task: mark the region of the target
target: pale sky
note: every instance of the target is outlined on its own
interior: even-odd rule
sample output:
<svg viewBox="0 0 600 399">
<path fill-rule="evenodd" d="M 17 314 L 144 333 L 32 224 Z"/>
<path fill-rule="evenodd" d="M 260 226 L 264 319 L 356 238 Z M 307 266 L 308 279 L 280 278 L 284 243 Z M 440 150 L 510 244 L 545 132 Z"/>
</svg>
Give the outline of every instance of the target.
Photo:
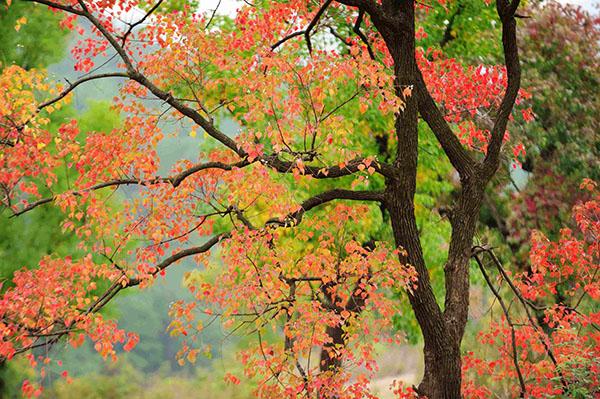
<svg viewBox="0 0 600 399">
<path fill-rule="evenodd" d="M 221 3 L 219 7 L 219 13 L 224 14 L 233 15 L 238 7 L 244 3 L 240 0 L 221 0 Z M 598 11 L 598 7 L 600 4 L 600 0 L 558 0 L 562 3 L 568 3 L 577 5 L 581 5 L 585 9 L 589 11 Z M 200 8 L 203 10 L 212 10 L 219 4 L 219 0 L 200 0 Z"/>
<path fill-rule="evenodd" d="M 224 15 L 226 14 L 231 15 L 235 14 L 236 9 L 242 5 L 244 1 L 236 0 L 221 0 L 220 3 L 218 12 Z M 214 10 L 217 5 L 219 4 L 219 0 L 200 0 L 199 2 L 201 10 Z"/>
<path fill-rule="evenodd" d="M 580 5 L 584 8 L 590 11 L 594 11 L 594 7 L 597 10 L 598 5 L 600 4 L 600 0 L 569 0 L 567 1 L 561 0 L 562 3 L 568 3 L 573 4 Z"/>
<path fill-rule="evenodd" d="M 243 0 L 200 0 L 199 3 L 200 4 L 199 9 L 201 11 L 211 12 L 218 6 L 217 14 L 224 15 L 234 16 L 238 8 L 245 4 Z M 579 5 L 588 11 L 594 13 L 600 13 L 600 0 L 557 0 L 561 3 Z M 134 22 L 144 15 L 144 12 L 136 8 L 135 8 L 120 17 L 123 21 Z M 149 19 L 146 23 L 150 23 Z"/>
</svg>

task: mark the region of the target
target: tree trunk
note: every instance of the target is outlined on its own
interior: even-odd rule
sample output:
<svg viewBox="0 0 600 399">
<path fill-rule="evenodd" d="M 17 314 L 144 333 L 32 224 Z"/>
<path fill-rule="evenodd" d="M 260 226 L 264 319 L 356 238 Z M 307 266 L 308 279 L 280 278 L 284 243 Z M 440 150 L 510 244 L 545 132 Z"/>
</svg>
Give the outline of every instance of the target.
<svg viewBox="0 0 600 399">
<path fill-rule="evenodd" d="M 427 88 L 416 63 L 415 50 L 415 0 L 382 0 L 379 8 L 372 6 L 370 12 L 374 25 L 382 36 L 394 62 L 396 96 L 406 103 L 396 116 L 395 131 L 398 145 L 394 163 L 394 175 L 387 177 L 384 203 L 389 212 L 396 245 L 404 249 L 407 253 L 400 256 L 400 261 L 412 265 L 417 273 L 418 280 L 414 289 L 408 296 L 423 335 L 424 343 L 425 374 L 417 393 L 432 399 L 461 397 L 461 343 L 468 317 L 469 299 L 469 266 L 472 245 L 485 188 L 499 166 L 499 155 L 506 126 L 520 86 L 520 72 L 516 42 L 514 13 L 520 0 L 507 1 L 497 0 L 497 9 L 503 25 L 503 46 L 508 76 L 508 86 L 495 120 L 487 153 L 483 162 L 475 161 L 458 140 L 441 113 Z M 418 157 L 418 118 L 419 112 L 432 130 L 461 179 L 461 193 L 450 215 L 452 231 L 447 261 L 444 268 L 446 294 L 443 309 L 439 305 L 433 292 L 427 267 L 424 260 L 414 212 L 414 202 Z M 407 87 L 414 94 L 407 98 L 403 95 Z"/>
<path fill-rule="evenodd" d="M 328 326 L 325 333 L 333 340 L 330 342 L 325 344 L 321 350 L 320 359 L 320 372 L 334 371 L 341 366 L 342 360 L 340 356 L 336 353 L 335 348 L 343 347 L 345 345 L 344 334 L 342 324 L 337 326 Z"/>
<path fill-rule="evenodd" d="M 440 307 L 433 292 L 428 271 L 423 256 L 414 210 L 418 156 L 418 96 L 403 97 L 404 88 L 417 86 L 418 72 L 415 56 L 414 15 L 414 5 L 410 1 L 397 3 L 397 10 L 405 25 L 395 30 L 390 26 L 381 30 L 395 63 L 396 93 L 405 103 L 405 108 L 396 115 L 396 131 L 398 146 L 395 163 L 397 175 L 386 182 L 386 206 L 390 214 L 396 244 L 407 252 L 400 260 L 413 266 L 418 273 L 418 282 L 409 299 L 423 335 L 424 342 L 425 374 L 417 392 L 431 399 L 461 397 L 461 358 L 460 345 L 467 319 L 469 283 L 468 267 L 472 242 L 481 201 L 477 186 L 467 181 L 455 209 L 457 217 L 453 219 L 453 230 L 448 259 L 445 269 L 447 293 L 444 312 Z"/>
<path fill-rule="evenodd" d="M 395 164 L 397 176 L 387 181 L 386 188 L 386 206 L 390 214 L 396 244 L 407 252 L 400 260 L 415 267 L 418 277 L 416 289 L 408 296 L 424 337 L 425 376 L 419 388 L 419 393 L 431 399 L 444 398 L 460 398 L 461 372 L 460 337 L 451 333 L 433 292 L 428 271 L 424 261 L 414 210 L 414 201 L 418 156 L 418 105 L 416 96 L 405 98 L 402 93 L 405 87 L 417 87 L 417 68 L 415 56 L 414 17 L 414 5 L 410 2 L 402 2 L 398 5 L 400 14 L 408 17 L 403 20 L 410 25 L 401 29 L 387 31 L 384 37 L 395 62 L 396 86 L 397 95 L 405 102 L 405 108 L 396 115 L 396 131 L 398 146 Z"/>
<path fill-rule="evenodd" d="M 436 399 L 440 398 L 454 399 L 461 398 L 461 364 L 460 343 L 456 344 L 449 344 L 447 348 L 433 347 L 426 341 L 424 350 L 425 370 L 423 379 L 418 388 L 418 393 L 431 399 Z"/>
</svg>

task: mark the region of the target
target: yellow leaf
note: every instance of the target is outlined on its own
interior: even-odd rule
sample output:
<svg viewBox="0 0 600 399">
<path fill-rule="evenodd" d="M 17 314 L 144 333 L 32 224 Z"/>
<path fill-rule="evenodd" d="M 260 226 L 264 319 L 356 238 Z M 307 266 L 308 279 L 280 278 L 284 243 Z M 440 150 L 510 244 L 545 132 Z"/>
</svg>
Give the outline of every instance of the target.
<svg viewBox="0 0 600 399">
<path fill-rule="evenodd" d="M 196 362 L 197 355 L 197 351 L 195 350 L 191 350 L 188 352 L 187 359 L 188 361 L 193 364 Z"/>
<path fill-rule="evenodd" d="M 197 134 L 195 130 L 191 130 L 193 131 L 190 131 L 189 136 L 192 137 L 196 137 L 196 133 Z"/>
<path fill-rule="evenodd" d="M 21 17 L 16 21 L 15 30 L 18 31 L 20 30 L 21 26 L 27 23 L 27 18 L 25 17 Z M 9 4 L 10 6 L 10 3 Z"/>
</svg>

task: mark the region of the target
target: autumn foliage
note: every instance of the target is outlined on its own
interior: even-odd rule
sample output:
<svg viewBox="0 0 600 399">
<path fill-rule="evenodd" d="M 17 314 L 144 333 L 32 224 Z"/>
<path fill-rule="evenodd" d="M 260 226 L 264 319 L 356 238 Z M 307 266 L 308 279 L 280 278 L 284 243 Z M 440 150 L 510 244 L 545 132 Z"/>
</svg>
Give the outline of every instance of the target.
<svg viewBox="0 0 600 399">
<path fill-rule="evenodd" d="M 517 380 L 520 372 L 523 385 L 513 384 L 506 394 L 513 396 L 525 394 L 529 397 L 560 397 L 564 395 L 575 397 L 586 397 L 598 395 L 600 384 L 598 377 L 600 353 L 599 316 L 597 303 L 600 298 L 600 287 L 597 277 L 598 269 L 600 222 L 600 198 L 596 182 L 586 179 L 580 187 L 588 199 L 574 206 L 572 216 L 578 230 L 562 229 L 558 241 L 551 241 L 538 231 L 531 233 L 530 270 L 517 273 L 506 271 L 493 254 L 488 261 L 487 256 L 481 256 L 482 263 L 490 275 L 494 275 L 493 284 L 505 288 L 514 302 L 513 306 L 519 309 L 503 314 L 499 321 L 491 324 L 489 330 L 480 332 L 478 338 L 484 347 L 489 346 L 500 351 L 491 359 L 484 359 L 471 351 L 466 357 L 464 367 L 466 372 L 474 372 L 480 376 L 487 375 L 492 381 Z M 489 396 L 492 392 L 484 386 L 476 387 L 474 383 L 464 390 L 475 396 Z M 558 303 L 555 298 L 559 293 L 562 298 Z"/>
<path fill-rule="evenodd" d="M 381 340 L 393 344 L 403 342 L 402 333 L 393 329 L 392 318 L 400 313 L 399 295 L 408 294 L 417 308 L 429 279 L 423 260 L 403 246 L 400 231 L 413 232 L 407 218 L 380 209 L 395 209 L 391 197 L 406 179 L 407 207 L 414 220 L 414 186 L 403 174 L 410 172 L 416 182 L 417 170 L 403 167 L 402 147 L 414 143 L 402 136 L 403 118 L 413 118 L 416 133 L 417 106 L 460 175 L 466 193 L 475 193 L 472 202 L 460 200 L 470 228 L 449 259 L 459 276 L 447 280 L 467 282 L 471 245 L 483 189 L 498 167 L 502 143 L 510 163 L 518 164 L 525 155 L 524 146 L 504 129 L 509 119 L 531 120 L 530 94 L 515 84 L 512 65 L 465 66 L 436 49 L 417 48 L 412 52 L 417 70 L 409 85 L 402 81 L 398 57 L 377 27 L 377 10 L 348 1 L 318 3 L 306 1 L 262 2 L 262 6 L 242 6 L 232 20 L 189 9 L 161 13 L 160 2 L 39 0 L 39 4 L 64 14 L 62 26 L 81 38 L 70 52 L 81 79 L 63 84 L 49 81 L 43 71 L 4 66 L 0 78 L 0 200 L 14 218 L 51 204 L 64 212 L 63 230 L 80 238 L 79 250 L 87 255 L 76 258 L 45 257 L 36 268 L 20 270 L 0 300 L 0 357 L 9 360 L 23 352 L 43 376 L 49 357 L 30 350 L 66 339 L 75 347 L 90 339 L 101 357 L 114 358 L 119 350 L 132 351 L 139 337 L 98 312 L 123 289 L 148 287 L 178 261 L 189 258 L 199 267 L 184 278 L 196 301 L 172 304 L 170 334 L 184 338 L 178 359 L 193 363 L 203 351 L 201 315 L 218 318 L 229 331 L 255 334 L 255 344 L 239 354 L 246 376 L 227 376 L 233 384 L 246 377 L 258 380 L 258 397 L 370 398 L 369 380 L 375 370 L 374 345 Z M 579 231 L 565 230 L 556 244 L 535 232 L 532 237 L 531 270 L 508 275 L 522 308 L 509 324 L 506 317 L 479 335 L 484 345 L 499 349 L 491 361 L 470 352 L 462 363 L 464 395 L 478 397 L 490 395 L 471 372 L 514 382 L 510 394 L 519 395 L 510 329 L 514 329 L 520 370 L 529 397 L 542 397 L 578 387 L 598 391 L 598 314 L 584 305 L 598 300 L 599 200 L 594 182 L 584 183 L 590 199 L 574 208 Z M 47 127 L 52 114 L 91 80 L 118 79 L 123 82 L 111 106 L 121 117 L 121 127 L 109 132 L 81 131 L 77 120 L 64 121 L 56 132 Z M 165 165 L 156 152 L 160 142 L 179 135 L 198 147 L 196 157 Z M 440 320 L 458 357 L 464 326 Z M 575 303 L 546 305 L 545 298 L 561 288 Z M 105 72 L 95 57 L 116 54 L 117 70 Z M 68 170 L 68 189 L 57 191 L 58 170 Z M 22 385 L 27 396 L 41 393 L 35 380 Z M 459 309 L 456 319 L 466 323 L 466 305 L 448 302 Z M 389 137 L 384 153 L 376 149 L 375 136 Z M 140 16 L 127 25 L 118 22 L 127 11 Z M 482 122 L 482 117 L 501 109 L 495 123 Z M 515 17 L 501 7 L 501 19 L 508 25 Z M 392 163 L 383 158 L 390 148 L 400 154 Z M 223 121 L 234 121 L 235 131 L 223 132 Z M 528 314 L 543 311 L 545 326 Z M 398 395 L 414 395 L 412 389 L 398 389 Z M 447 291 L 463 292 L 463 283 Z M 430 12 L 419 2 L 416 12 Z M 491 251 L 478 253 L 487 262 Z M 492 275 L 506 281 L 499 269 Z"/>
</svg>

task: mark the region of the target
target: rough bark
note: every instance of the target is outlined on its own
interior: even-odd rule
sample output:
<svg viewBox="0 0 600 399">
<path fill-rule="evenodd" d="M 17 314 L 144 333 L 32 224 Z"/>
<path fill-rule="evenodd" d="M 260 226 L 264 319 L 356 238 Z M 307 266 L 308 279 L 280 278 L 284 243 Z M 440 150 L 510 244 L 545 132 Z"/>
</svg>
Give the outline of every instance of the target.
<svg viewBox="0 0 600 399">
<path fill-rule="evenodd" d="M 327 336 L 331 338 L 331 342 L 326 343 L 321 350 L 320 359 L 320 372 L 334 371 L 340 367 L 342 363 L 342 360 L 340 356 L 336 356 L 335 348 L 343 347 L 345 345 L 344 332 L 341 324 L 336 326 L 328 326 L 326 330 Z"/>
<path fill-rule="evenodd" d="M 431 398 L 460 397 L 460 341 L 450 335 L 444 317 L 433 292 L 428 271 L 424 260 L 414 212 L 414 201 L 418 156 L 418 96 L 405 98 L 405 109 L 397 114 L 395 124 L 398 146 L 395 162 L 396 172 L 394 178 L 387 180 L 386 195 L 386 205 L 390 214 L 396 244 L 406 250 L 406 257 L 400 260 L 414 266 L 418 274 L 418 281 L 415 289 L 409 296 L 412 307 L 422 331 L 425 345 L 425 375 L 418 392 Z M 395 63 L 396 90 L 399 97 L 405 87 L 417 87 L 418 71 L 415 57 L 414 6 L 412 0 L 389 5 L 390 14 L 399 17 L 402 22 L 397 24 L 396 28 L 389 26 L 381 30 Z"/>
<path fill-rule="evenodd" d="M 503 24 L 503 44 L 508 75 L 508 86 L 494 123 L 489 150 L 483 162 L 477 162 L 460 143 L 434 102 L 418 69 L 415 57 L 415 29 L 414 0 L 382 0 L 380 7 L 372 4 L 369 13 L 375 26 L 382 35 L 394 60 L 397 95 L 406 101 L 404 110 L 397 115 L 395 124 L 398 146 L 392 173 L 386 178 L 385 205 L 389 212 L 396 244 L 406 250 L 407 255 L 399 260 L 415 267 L 419 280 L 409 299 L 423 335 L 425 367 L 424 377 L 417 390 L 419 394 L 431 398 L 461 398 L 461 343 L 467 322 L 469 305 L 469 259 L 485 188 L 499 166 L 499 154 L 504 133 L 520 84 L 520 74 L 516 44 L 514 12 L 518 6 L 518 1 L 497 0 L 498 13 Z M 418 117 L 419 113 L 432 130 L 449 159 L 461 177 L 461 191 L 450 215 L 452 231 L 447 261 L 444 268 L 446 293 L 443 312 L 433 292 L 427 267 L 424 260 L 414 212 L 414 201 L 418 155 Z M 413 97 L 402 98 L 402 89 L 408 86 L 415 88 Z"/>
</svg>

